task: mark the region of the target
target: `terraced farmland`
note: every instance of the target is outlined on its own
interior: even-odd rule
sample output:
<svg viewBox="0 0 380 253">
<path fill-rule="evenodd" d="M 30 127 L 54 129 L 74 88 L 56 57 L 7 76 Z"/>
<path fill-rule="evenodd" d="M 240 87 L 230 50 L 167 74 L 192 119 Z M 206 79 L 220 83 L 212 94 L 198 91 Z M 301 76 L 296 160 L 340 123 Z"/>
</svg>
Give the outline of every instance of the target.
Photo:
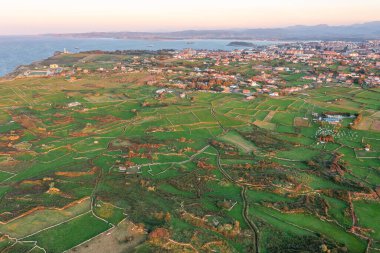
<svg viewBox="0 0 380 253">
<path fill-rule="evenodd" d="M 0 212 L 1 252 L 57 252 L 82 250 L 94 240 L 102 243 L 107 234 L 120 229 L 119 225 L 129 221 L 139 233 L 137 242 L 127 236 L 113 240 L 120 244 L 126 244 L 132 252 L 318 252 L 326 248 L 332 252 L 378 252 L 380 247 L 380 226 L 378 219 L 380 173 L 379 169 L 380 133 L 377 127 L 380 93 L 379 89 L 362 90 L 336 87 L 312 89 L 296 96 L 273 98 L 264 95 L 248 102 L 240 95 L 192 91 L 186 91 L 186 97 L 180 96 L 182 90 L 173 88 L 170 94 L 156 96 L 157 87 L 144 85 L 139 76 L 126 76 L 90 74 L 70 83 L 62 77 L 48 78 L 18 79 L 0 83 Z M 364 121 L 352 126 L 350 119 L 334 126 L 316 121 L 314 114 L 333 111 L 363 115 Z M 333 141 L 320 141 L 318 133 L 330 133 L 335 136 Z M 334 100 L 344 94 L 344 101 Z M 371 146 L 370 152 L 365 150 L 366 144 Z M 149 73 L 140 73 L 142 79 Z"/>
</svg>

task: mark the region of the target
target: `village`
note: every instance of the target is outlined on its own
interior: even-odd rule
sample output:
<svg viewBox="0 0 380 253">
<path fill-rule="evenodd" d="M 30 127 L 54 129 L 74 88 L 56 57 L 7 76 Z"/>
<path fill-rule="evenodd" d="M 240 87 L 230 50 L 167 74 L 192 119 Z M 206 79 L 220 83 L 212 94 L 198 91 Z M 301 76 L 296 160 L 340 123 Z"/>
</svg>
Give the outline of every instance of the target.
<svg viewBox="0 0 380 253">
<path fill-rule="evenodd" d="M 149 85 L 154 85 L 192 90 L 202 90 L 216 92 L 243 94 L 248 101 L 254 99 L 257 95 L 264 94 L 275 97 L 282 96 L 308 89 L 323 86 L 341 86 L 371 88 L 380 86 L 380 41 L 370 41 L 366 42 L 308 42 L 290 43 L 226 51 L 214 51 L 187 49 L 179 51 L 167 50 L 160 54 L 153 54 L 148 51 L 134 52 L 133 56 L 118 62 L 113 60 L 102 60 L 100 66 L 87 64 L 86 59 L 82 59 L 72 66 L 54 64 L 37 66 L 33 69 L 27 69 L 18 76 L 34 77 L 65 76 L 70 80 L 81 74 L 100 73 L 108 74 L 117 73 L 132 73 L 147 72 L 156 77 L 145 83 Z M 132 52 L 126 51 L 117 51 L 110 54 L 125 55 Z M 66 49 L 62 52 L 57 52 L 56 55 L 65 54 L 71 54 Z M 98 51 L 99 56 L 108 52 Z"/>
</svg>

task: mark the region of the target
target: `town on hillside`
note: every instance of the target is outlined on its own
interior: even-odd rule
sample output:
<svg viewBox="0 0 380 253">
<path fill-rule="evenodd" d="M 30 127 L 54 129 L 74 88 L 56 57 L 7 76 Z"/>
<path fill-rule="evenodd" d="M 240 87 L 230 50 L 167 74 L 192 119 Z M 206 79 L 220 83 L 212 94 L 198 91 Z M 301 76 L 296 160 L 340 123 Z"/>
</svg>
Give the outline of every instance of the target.
<svg viewBox="0 0 380 253">
<path fill-rule="evenodd" d="M 95 72 L 110 74 L 117 72 L 126 73 L 147 71 L 156 77 L 146 82 L 150 85 L 160 85 L 164 87 L 171 87 L 229 93 L 241 93 L 249 100 L 254 99 L 257 94 L 267 94 L 271 96 L 282 96 L 319 86 L 355 86 L 365 88 L 372 88 L 380 86 L 380 41 L 354 42 L 332 41 L 334 42 L 299 42 L 265 46 L 258 46 L 247 49 L 238 49 L 230 51 L 217 51 L 186 49 L 178 51 L 172 50 L 163 50 L 159 52 L 147 51 L 120 51 L 110 52 L 96 51 L 86 53 L 96 53 L 100 55 L 112 54 L 117 55 L 129 55 L 130 57 L 120 58 L 104 57 L 95 63 L 85 57 L 77 57 L 78 63 L 68 67 L 64 62 L 44 65 L 47 61 L 38 63 L 29 67 L 20 67 L 15 73 L 20 77 L 66 76 L 71 79 L 77 75 Z M 71 55 L 66 49 L 62 52 L 56 52 L 56 56 L 63 54 Z"/>
</svg>

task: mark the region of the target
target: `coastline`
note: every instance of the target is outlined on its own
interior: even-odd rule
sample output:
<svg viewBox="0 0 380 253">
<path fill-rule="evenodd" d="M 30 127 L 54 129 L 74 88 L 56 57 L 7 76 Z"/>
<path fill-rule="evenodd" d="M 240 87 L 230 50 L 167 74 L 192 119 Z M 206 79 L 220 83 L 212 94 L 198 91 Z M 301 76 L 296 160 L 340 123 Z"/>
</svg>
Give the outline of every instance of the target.
<svg viewBox="0 0 380 253">
<path fill-rule="evenodd" d="M 230 51 L 236 49 L 226 45 L 233 40 L 227 39 L 187 39 L 179 40 L 157 39 L 133 39 L 111 38 L 87 38 L 61 37 L 34 35 L 29 36 L 0 36 L 0 78 L 17 71 L 17 68 L 37 62 L 52 56 L 57 51 L 62 51 L 66 48 L 70 52 L 76 53 L 86 51 L 98 50 L 105 51 L 128 50 L 144 50 L 155 51 L 165 49 L 182 50 L 188 48 L 199 50 L 221 50 Z M 256 40 L 250 42 L 260 45 L 269 45 L 273 44 L 290 43 L 282 41 Z M 248 47 L 240 47 L 242 49 Z"/>
</svg>

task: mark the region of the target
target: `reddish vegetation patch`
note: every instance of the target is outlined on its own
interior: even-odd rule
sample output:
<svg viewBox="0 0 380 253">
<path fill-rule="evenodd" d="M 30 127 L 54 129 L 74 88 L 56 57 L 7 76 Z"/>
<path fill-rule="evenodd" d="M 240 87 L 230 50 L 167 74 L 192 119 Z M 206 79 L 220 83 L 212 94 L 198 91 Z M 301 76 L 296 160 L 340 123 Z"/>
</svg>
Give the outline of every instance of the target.
<svg viewBox="0 0 380 253">
<path fill-rule="evenodd" d="M 185 137 L 182 137 L 178 139 L 179 142 L 184 143 L 193 143 L 194 141 L 190 139 L 186 139 Z"/>
<path fill-rule="evenodd" d="M 379 186 L 377 190 L 369 193 L 361 192 L 354 192 L 350 195 L 352 195 L 352 199 L 356 201 L 359 200 L 364 200 L 362 199 L 369 200 L 375 200 L 379 199 L 380 193 L 380 189 Z"/>
<path fill-rule="evenodd" d="M 326 135 L 328 136 L 320 136 L 319 139 L 320 142 L 330 142 L 334 143 L 334 137 L 330 135 Z"/>
<path fill-rule="evenodd" d="M 164 228 L 157 228 L 149 234 L 149 239 L 154 241 L 157 240 L 169 239 L 170 238 L 170 234 L 168 230 Z"/>
<path fill-rule="evenodd" d="M 21 138 L 19 137 L 21 136 L 16 135 L 12 135 L 8 137 L 8 140 L 11 141 L 15 141 Z"/>
<path fill-rule="evenodd" d="M 120 120 L 120 118 L 110 115 L 106 115 L 108 116 L 101 116 L 103 117 L 98 116 L 91 118 L 94 120 L 104 123 L 108 123 Z"/>
<path fill-rule="evenodd" d="M 341 156 L 336 155 L 338 156 L 335 156 L 330 167 L 330 170 L 331 172 L 339 174 L 341 176 L 343 176 L 345 173 L 345 168 L 340 165 L 339 161 L 341 157 Z"/>
<path fill-rule="evenodd" d="M 362 119 L 363 119 L 362 114 L 359 114 L 353 122 L 353 123 L 352 127 L 355 128 L 361 123 Z"/>
<path fill-rule="evenodd" d="M 380 186 L 377 186 L 375 190 L 377 195 L 378 195 L 380 199 Z"/>
<path fill-rule="evenodd" d="M 58 118 L 66 117 L 62 114 L 60 113 L 56 113 L 52 115 L 55 117 Z"/>
<path fill-rule="evenodd" d="M 253 167 L 254 166 L 248 163 L 244 163 L 246 164 L 235 164 L 231 167 L 234 169 L 252 169 Z"/>
<path fill-rule="evenodd" d="M 165 145 L 161 144 L 152 144 L 146 143 L 148 144 L 140 144 L 136 145 L 136 149 L 140 149 L 143 148 L 152 150 L 153 149 L 157 149 Z M 134 147 L 133 145 L 132 147 Z"/>
<path fill-rule="evenodd" d="M 70 196 L 70 195 L 63 192 L 61 192 L 61 190 L 57 188 L 53 187 L 51 187 L 46 193 L 50 194 L 51 195 L 57 195 L 61 196 L 65 198 L 72 198 L 72 196 Z"/>
<path fill-rule="evenodd" d="M 25 180 L 20 183 L 21 184 L 36 185 L 42 185 L 43 181 L 41 180 Z"/>
<path fill-rule="evenodd" d="M 198 167 L 202 169 L 211 170 L 215 169 L 215 166 L 211 164 L 209 164 L 204 161 L 198 161 L 197 166 Z"/>
<path fill-rule="evenodd" d="M 136 165 L 134 162 L 130 161 L 126 161 L 125 164 L 126 166 L 131 167 Z"/>
<path fill-rule="evenodd" d="M 162 144 L 142 143 L 140 143 L 136 141 L 128 140 L 124 140 L 122 144 L 112 143 L 109 145 L 109 149 L 113 150 L 117 150 L 121 149 L 125 151 L 125 152 L 129 152 L 128 154 L 123 157 L 140 157 L 140 155 L 135 153 L 142 153 L 140 149 L 143 149 L 145 153 L 149 153 L 150 151 L 154 151 L 166 145 Z"/>
<path fill-rule="evenodd" d="M 216 226 L 210 224 L 205 217 L 202 218 L 195 215 L 191 213 L 185 211 L 181 213 L 181 217 L 186 221 L 194 225 L 195 226 L 205 228 L 213 231 L 223 235 L 226 237 L 231 238 L 235 238 L 240 234 L 241 230 L 239 221 L 236 221 L 232 224 L 227 223 L 222 225 Z"/>
<path fill-rule="evenodd" d="M 126 155 L 123 157 L 130 158 L 137 158 L 135 157 L 143 158 L 152 159 L 152 155 L 150 154 L 141 153 L 137 153 L 132 150 L 130 150 L 127 155 Z"/>
<path fill-rule="evenodd" d="M 85 137 L 89 135 L 88 133 L 80 132 L 74 132 L 76 133 L 71 133 L 70 136 L 73 137 Z"/>
<path fill-rule="evenodd" d="M 40 127 L 38 127 L 42 125 L 42 122 L 38 119 L 25 115 L 20 115 L 13 117 L 13 120 L 21 125 L 25 128 L 35 133 L 37 133 L 40 135 L 49 135 L 45 128 Z"/>
<path fill-rule="evenodd" d="M 83 176 L 88 175 L 94 175 L 99 169 L 97 167 L 93 167 L 90 171 L 86 172 L 56 172 L 55 175 L 59 176 L 70 177 L 70 178 Z"/>
<path fill-rule="evenodd" d="M 376 131 L 380 131 L 380 126 L 376 129 L 375 129 L 377 124 L 376 124 L 376 120 L 370 117 L 364 117 L 363 120 L 361 114 L 359 114 L 359 116 L 354 120 L 353 125 L 351 125 L 352 128 L 360 130 L 367 130 L 371 129 Z M 378 120 L 377 122 L 379 122 L 380 123 Z"/>
<path fill-rule="evenodd" d="M 184 148 L 178 151 L 180 152 L 177 153 L 182 154 L 186 152 L 196 152 L 196 150 L 190 147 L 185 147 L 187 148 Z"/>
<path fill-rule="evenodd" d="M 75 121 L 73 117 L 59 117 L 59 119 L 55 120 L 54 121 L 55 124 L 67 124 L 71 123 Z"/>
<path fill-rule="evenodd" d="M 7 158 L 9 159 L 0 162 L 0 167 L 5 168 L 11 168 L 13 167 L 14 168 L 17 164 L 21 163 L 19 161 L 15 160 L 12 158 Z M 0 152 L 0 154 L 4 154 L 7 155 L 7 153 L 4 153 Z"/>
<path fill-rule="evenodd" d="M 24 127 L 28 129 L 36 129 L 37 127 L 36 122 L 37 121 L 32 119 L 32 118 L 25 115 L 20 115 L 13 118 L 16 122 L 21 124 Z"/>
</svg>

